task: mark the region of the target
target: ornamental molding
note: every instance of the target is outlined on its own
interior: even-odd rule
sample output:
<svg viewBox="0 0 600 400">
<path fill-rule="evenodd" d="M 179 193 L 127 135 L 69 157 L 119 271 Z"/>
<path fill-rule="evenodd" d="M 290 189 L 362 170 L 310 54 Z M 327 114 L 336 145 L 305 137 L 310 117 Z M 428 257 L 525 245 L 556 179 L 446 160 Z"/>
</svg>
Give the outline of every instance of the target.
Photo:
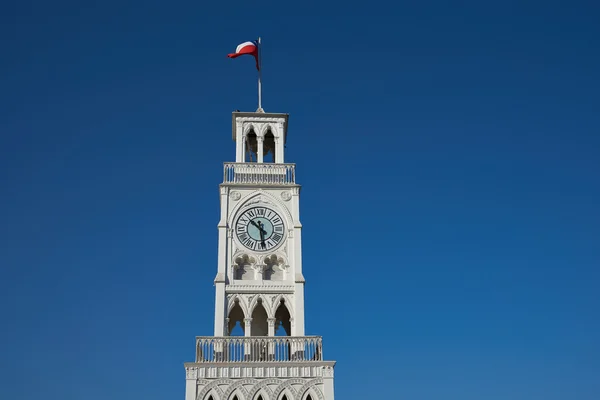
<svg viewBox="0 0 600 400">
<path fill-rule="evenodd" d="M 243 294 L 235 293 L 229 293 L 227 296 L 227 318 L 228 320 L 234 307 L 238 304 L 242 310 L 245 318 L 249 318 L 260 301 L 266 312 L 268 318 L 274 318 L 277 311 L 280 306 L 282 300 L 289 313 L 292 321 L 295 314 L 293 297 L 286 294 L 279 293 L 268 297 L 266 293 Z"/>
<path fill-rule="evenodd" d="M 285 192 L 281 192 L 281 198 L 285 201 L 289 201 L 292 197 L 291 193 L 288 191 L 283 191 Z"/>
<path fill-rule="evenodd" d="M 264 380 L 255 386 L 250 390 L 248 399 L 254 399 L 256 395 L 259 391 L 264 390 L 267 394 L 266 399 L 276 398 L 278 397 L 273 397 L 273 392 L 269 386 L 270 385 L 281 385 L 283 382 L 279 379 L 274 378 L 270 378 Z"/>
<path fill-rule="evenodd" d="M 198 368 L 196 367 L 186 367 L 186 379 L 197 379 Z"/>
<path fill-rule="evenodd" d="M 281 117 L 262 117 L 254 116 L 252 117 L 236 117 L 236 122 L 247 123 L 257 122 L 261 122 L 266 123 L 264 122 L 273 123 L 285 123 L 285 118 Z"/>
<path fill-rule="evenodd" d="M 218 386 L 233 384 L 235 381 L 228 379 L 218 379 L 220 380 L 213 381 L 207 385 L 202 388 L 198 393 L 196 400 L 204 400 L 206 396 L 210 391 L 215 390 L 218 394 L 221 399 L 223 398 L 223 391 Z"/>
<path fill-rule="evenodd" d="M 298 391 L 296 397 L 297 400 L 302 400 L 305 393 L 310 391 L 311 393 L 315 393 L 320 400 L 324 400 L 323 393 L 319 390 L 318 386 L 323 384 L 323 378 L 318 378 L 309 381 L 304 384 Z"/>
<path fill-rule="evenodd" d="M 297 362 L 275 363 L 271 365 L 248 363 L 240 363 L 226 366 L 221 363 L 189 363 L 188 367 L 196 369 L 198 379 L 196 384 L 204 386 L 212 384 L 216 381 L 232 383 L 242 379 L 259 379 L 262 383 L 262 379 L 276 378 L 282 381 L 288 382 L 293 381 L 304 384 L 310 380 L 319 380 L 321 383 L 323 378 L 327 378 L 324 371 L 327 369 L 333 369 L 332 362 L 321 362 L 299 361 Z"/>
<path fill-rule="evenodd" d="M 296 378 L 287 380 L 278 386 L 274 392 L 274 399 L 278 399 L 282 392 L 286 391 L 290 393 L 292 399 L 296 399 L 296 391 L 293 385 L 303 385 L 306 383 L 306 379 L 300 379 Z"/>
<path fill-rule="evenodd" d="M 237 201 L 240 200 L 241 196 L 241 193 L 237 191 L 233 191 L 230 193 L 230 197 L 233 201 Z"/>
<path fill-rule="evenodd" d="M 264 285 L 258 284 L 254 285 L 248 284 L 230 284 L 232 285 L 227 285 L 225 289 L 226 293 L 236 294 L 265 293 L 277 293 L 294 294 L 294 285 Z"/>
<path fill-rule="evenodd" d="M 223 399 L 229 399 L 234 392 L 238 390 L 242 393 L 244 399 L 249 399 L 247 389 L 243 385 L 255 385 L 260 382 L 255 379 L 245 379 L 238 381 L 230 386 L 224 394 Z"/>
<path fill-rule="evenodd" d="M 263 204 L 276 205 L 268 198 L 262 194 L 260 194 L 253 199 L 246 201 L 244 205 L 246 207 L 251 206 L 251 205 L 260 203 Z"/>
</svg>

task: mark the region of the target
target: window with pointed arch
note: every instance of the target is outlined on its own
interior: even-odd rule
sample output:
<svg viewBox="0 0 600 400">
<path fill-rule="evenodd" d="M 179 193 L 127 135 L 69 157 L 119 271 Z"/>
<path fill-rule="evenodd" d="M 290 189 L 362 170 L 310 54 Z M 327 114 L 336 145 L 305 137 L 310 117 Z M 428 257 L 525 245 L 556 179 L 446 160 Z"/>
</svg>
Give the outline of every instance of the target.
<svg viewBox="0 0 600 400">
<path fill-rule="evenodd" d="M 276 159 L 275 155 L 276 149 L 275 140 L 274 135 L 270 127 L 268 127 L 265 135 L 263 141 L 263 152 L 264 162 L 270 162 L 274 163 Z"/>
</svg>

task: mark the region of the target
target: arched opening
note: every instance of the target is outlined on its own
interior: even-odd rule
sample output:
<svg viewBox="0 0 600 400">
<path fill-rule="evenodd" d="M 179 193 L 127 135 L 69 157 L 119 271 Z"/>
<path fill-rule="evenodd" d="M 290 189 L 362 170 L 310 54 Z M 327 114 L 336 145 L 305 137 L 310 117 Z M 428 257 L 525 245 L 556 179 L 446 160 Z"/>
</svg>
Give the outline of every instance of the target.
<svg viewBox="0 0 600 400">
<path fill-rule="evenodd" d="M 262 303 L 262 299 L 258 299 L 257 303 L 252 313 L 251 336 L 268 336 L 268 316 L 266 311 Z"/>
<path fill-rule="evenodd" d="M 255 262 L 255 259 L 245 254 L 240 256 L 235 259 L 234 272 L 234 280 L 255 280 L 255 275 L 254 271 L 252 268 L 252 263 Z"/>
<path fill-rule="evenodd" d="M 280 258 L 278 259 L 276 255 L 272 255 L 265 258 L 264 263 L 265 261 L 266 268 L 264 274 L 264 280 L 275 280 L 279 281 L 284 280 L 284 273 L 283 266 L 284 260 Z"/>
<path fill-rule="evenodd" d="M 252 128 L 246 135 L 245 144 L 245 153 L 244 157 L 245 161 L 243 162 L 257 162 L 257 135 Z"/>
<path fill-rule="evenodd" d="M 310 394 L 306 397 L 306 400 L 312 400 L 312 398 Z"/>
<path fill-rule="evenodd" d="M 231 310 L 228 317 L 229 321 L 228 322 L 228 332 L 229 336 L 244 336 L 244 313 L 239 303 L 239 299 L 235 299 L 235 304 Z"/>
<path fill-rule="evenodd" d="M 208 398 L 208 400 L 213 400 L 213 396 L 211 394 Z"/>
<path fill-rule="evenodd" d="M 275 313 L 275 336 L 291 336 L 291 316 L 287 307 L 284 299 L 282 299 Z"/>
<path fill-rule="evenodd" d="M 258 400 L 263 400 L 263 398 L 260 394 L 257 399 Z"/>
<path fill-rule="evenodd" d="M 275 138 L 272 132 L 270 127 L 269 127 L 264 137 L 263 146 L 263 162 L 275 162 L 276 158 L 275 157 L 275 150 L 276 152 L 275 143 Z"/>
<path fill-rule="evenodd" d="M 282 400 L 287 400 L 287 395 L 286 397 L 285 393 L 281 399 Z"/>
</svg>

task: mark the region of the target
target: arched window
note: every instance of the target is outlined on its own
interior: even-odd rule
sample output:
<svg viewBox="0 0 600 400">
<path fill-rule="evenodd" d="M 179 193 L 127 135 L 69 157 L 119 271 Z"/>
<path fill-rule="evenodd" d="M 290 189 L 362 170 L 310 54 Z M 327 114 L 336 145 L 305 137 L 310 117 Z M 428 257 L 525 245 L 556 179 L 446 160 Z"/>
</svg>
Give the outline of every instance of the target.
<svg viewBox="0 0 600 400">
<path fill-rule="evenodd" d="M 285 303 L 285 300 L 282 299 L 275 313 L 276 322 L 275 331 L 275 336 L 291 336 L 291 317 L 288 309 Z"/>
<path fill-rule="evenodd" d="M 231 310 L 228 316 L 229 319 L 228 324 L 228 336 L 244 336 L 244 313 L 239 303 L 239 299 L 236 299 L 234 307 Z"/>
<path fill-rule="evenodd" d="M 263 144 L 263 162 L 275 162 L 275 139 L 270 127 L 269 127 L 264 137 Z"/>
<path fill-rule="evenodd" d="M 257 135 L 252 128 L 246 135 L 244 147 L 245 147 L 245 153 L 244 157 L 246 162 L 258 162 L 257 149 Z"/>
<path fill-rule="evenodd" d="M 263 305 L 261 299 L 259 299 L 252 313 L 251 336 L 268 336 L 268 316 L 266 311 Z"/>
</svg>

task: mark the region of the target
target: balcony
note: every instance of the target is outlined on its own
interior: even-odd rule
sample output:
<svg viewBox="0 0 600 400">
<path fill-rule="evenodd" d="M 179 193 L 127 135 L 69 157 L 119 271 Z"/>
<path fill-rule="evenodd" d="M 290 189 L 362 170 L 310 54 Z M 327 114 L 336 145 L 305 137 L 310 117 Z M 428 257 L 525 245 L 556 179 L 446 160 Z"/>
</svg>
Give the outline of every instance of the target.
<svg viewBox="0 0 600 400">
<path fill-rule="evenodd" d="M 322 342 L 322 337 L 316 336 L 307 337 L 196 337 L 196 363 L 233 363 L 242 362 L 246 363 L 285 362 L 323 361 Z"/>
<path fill-rule="evenodd" d="M 275 186 L 290 185 L 295 185 L 295 164 L 255 163 L 224 163 L 224 175 L 223 184 L 253 185 L 271 185 Z"/>
</svg>

